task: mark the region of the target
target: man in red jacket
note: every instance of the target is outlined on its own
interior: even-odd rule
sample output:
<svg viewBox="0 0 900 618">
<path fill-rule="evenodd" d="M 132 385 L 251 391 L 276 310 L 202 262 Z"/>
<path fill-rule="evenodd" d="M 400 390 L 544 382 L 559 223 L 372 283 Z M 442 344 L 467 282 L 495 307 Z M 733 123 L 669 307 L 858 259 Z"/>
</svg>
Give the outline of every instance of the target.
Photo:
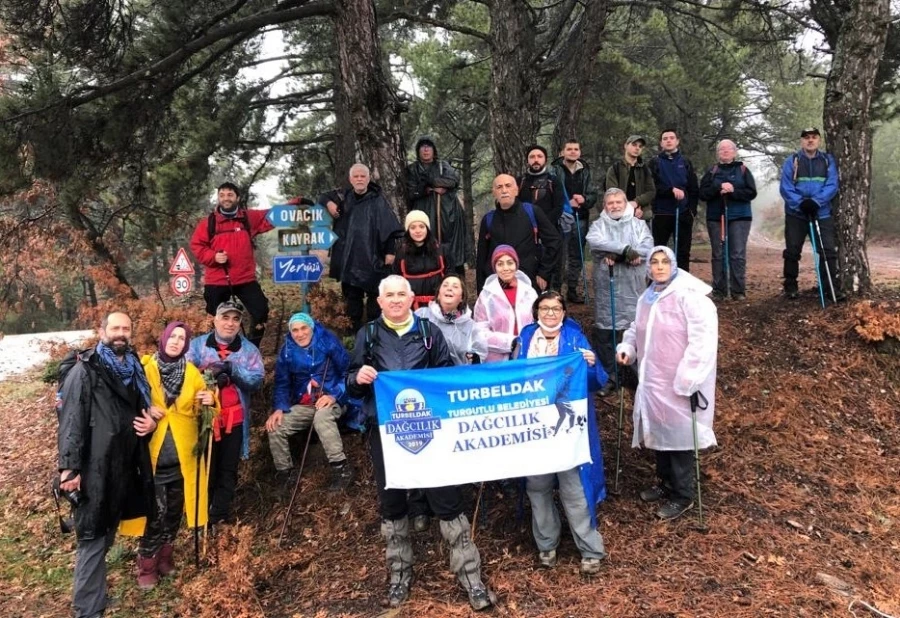
<svg viewBox="0 0 900 618">
<path fill-rule="evenodd" d="M 198 223 L 190 240 L 190 248 L 196 259 L 205 266 L 204 281 L 204 297 L 208 314 L 213 317 L 219 304 L 237 296 L 251 316 L 251 327 L 247 338 L 258 347 L 263 337 L 269 310 L 268 301 L 256 277 L 256 267 L 253 238 L 274 228 L 266 218 L 267 211 L 242 208 L 239 204 L 240 189 L 230 181 L 218 186 L 217 196 L 218 200 L 216 210 Z"/>
</svg>

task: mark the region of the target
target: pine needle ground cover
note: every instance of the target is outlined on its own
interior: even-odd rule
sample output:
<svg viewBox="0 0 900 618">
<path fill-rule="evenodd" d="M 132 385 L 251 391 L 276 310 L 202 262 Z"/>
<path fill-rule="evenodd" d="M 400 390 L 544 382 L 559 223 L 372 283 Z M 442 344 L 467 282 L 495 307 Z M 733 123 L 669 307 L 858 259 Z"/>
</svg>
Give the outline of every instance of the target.
<svg viewBox="0 0 900 618">
<path fill-rule="evenodd" d="M 720 446 L 702 454 L 702 490 L 706 531 L 697 530 L 695 510 L 668 524 L 655 519 L 654 506 L 641 503 L 637 492 L 655 482 L 650 454 L 630 448 L 630 394 L 627 398 L 621 494 L 608 498 L 600 508 L 600 525 L 610 556 L 598 577 L 580 576 L 578 553 L 565 526 L 556 570 L 538 568 L 528 512 L 490 483 L 485 486 L 486 501 L 474 521 L 486 579 L 501 597 L 493 615 L 515 617 L 662 617 L 874 616 L 858 602 L 863 601 L 889 615 L 900 616 L 900 356 L 875 350 L 879 334 L 891 340 L 898 313 L 895 266 L 875 270 L 885 287 L 874 303 L 847 303 L 821 311 L 808 255 L 801 264 L 801 300 L 791 302 L 779 298 L 780 249 L 754 249 L 750 256 L 748 301 L 719 304 L 720 332 L 716 431 Z M 109 616 L 295 617 L 474 616 L 449 570 L 437 527 L 415 537 L 416 576 L 410 601 L 398 610 L 386 611 L 378 604 L 385 587 L 384 553 L 368 451 L 359 434 L 345 435 L 345 447 L 359 474 L 351 490 L 336 497 L 326 492 L 328 468 L 320 447 L 314 441 L 281 549 L 276 547 L 290 493 L 275 483 L 262 423 L 269 412 L 269 388 L 255 400 L 252 460 L 243 464 L 236 509 L 242 521 L 221 531 L 211 540 L 199 571 L 193 565 L 193 544 L 184 530 L 177 546 L 178 572 L 149 594 L 133 586 L 134 543 L 122 539 L 110 554 L 111 593 L 119 599 Z M 55 465 L 55 421 L 52 388 L 29 377 L 0 384 L 0 615 L 26 618 L 68 616 L 74 541 L 60 534 L 47 487 Z M 597 399 L 608 481 L 613 477 L 617 400 Z M 691 271 L 708 280 L 709 266 L 701 247 Z M 591 307 L 572 307 L 572 316 L 588 325 Z M 465 488 L 470 519 L 474 512 L 478 487 Z"/>
</svg>

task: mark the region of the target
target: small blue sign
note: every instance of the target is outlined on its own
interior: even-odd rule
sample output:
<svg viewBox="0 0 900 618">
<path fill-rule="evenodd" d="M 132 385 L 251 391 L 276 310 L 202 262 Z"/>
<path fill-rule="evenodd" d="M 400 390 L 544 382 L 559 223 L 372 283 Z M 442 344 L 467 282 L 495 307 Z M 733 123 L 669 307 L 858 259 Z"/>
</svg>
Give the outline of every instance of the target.
<svg viewBox="0 0 900 618">
<path fill-rule="evenodd" d="M 279 204 L 273 206 L 266 214 L 266 219 L 276 227 L 283 228 L 295 228 L 300 226 L 315 227 L 330 227 L 334 221 L 326 207 L 317 204 L 312 206 L 302 205 Z"/>
<path fill-rule="evenodd" d="M 315 283 L 320 281 L 324 270 L 323 265 L 317 256 L 296 255 L 294 256 L 277 256 L 273 258 L 273 279 L 275 284 L 304 283 Z"/>
<path fill-rule="evenodd" d="M 278 235 L 278 239 L 279 251 L 314 250 L 328 250 L 335 242 L 339 237 L 328 228 L 319 228 L 317 227 L 309 228 L 302 226 L 298 228 L 290 230 L 279 230 Z"/>
</svg>

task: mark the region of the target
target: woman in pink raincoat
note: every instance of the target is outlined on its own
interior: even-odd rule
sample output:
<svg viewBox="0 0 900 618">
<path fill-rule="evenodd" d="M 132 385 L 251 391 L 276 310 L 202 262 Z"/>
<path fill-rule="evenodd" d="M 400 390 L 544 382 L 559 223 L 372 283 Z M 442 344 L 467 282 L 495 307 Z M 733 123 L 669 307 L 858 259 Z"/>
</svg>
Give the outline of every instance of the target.
<svg viewBox="0 0 900 618">
<path fill-rule="evenodd" d="M 633 416 L 634 428 L 633 447 L 643 446 L 656 451 L 658 484 L 641 492 L 641 499 L 648 502 L 666 499 L 656 514 L 663 519 L 674 519 L 692 507 L 695 499 L 695 465 L 690 396 L 696 393 L 700 404 L 697 411 L 697 446 L 701 449 L 717 445 L 712 426 L 714 413 L 718 327 L 716 307 L 708 296 L 712 288 L 689 273 L 677 268 L 675 255 L 668 247 L 656 246 L 651 251 L 648 263 L 651 283 L 638 300 L 636 317 L 617 348 L 618 363 L 627 364 L 638 363 L 639 386 L 636 392 Z"/>
<path fill-rule="evenodd" d="M 519 258 L 514 248 L 509 245 L 499 245 L 494 250 L 491 257 L 491 263 L 495 274 L 489 276 L 474 306 L 474 320 L 487 334 L 488 353 L 484 363 L 497 362 L 509 359 L 515 343 L 522 329 L 533 322 L 532 307 L 537 295 L 528 276 L 518 270 Z"/>
</svg>

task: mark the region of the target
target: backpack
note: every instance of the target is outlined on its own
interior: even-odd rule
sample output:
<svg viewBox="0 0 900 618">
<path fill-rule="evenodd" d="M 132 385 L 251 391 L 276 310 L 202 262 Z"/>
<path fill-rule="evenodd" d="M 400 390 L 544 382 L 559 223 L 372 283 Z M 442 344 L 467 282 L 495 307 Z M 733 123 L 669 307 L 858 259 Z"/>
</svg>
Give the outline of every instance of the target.
<svg viewBox="0 0 900 618">
<path fill-rule="evenodd" d="M 250 237 L 251 245 L 254 249 L 256 248 L 255 241 L 252 235 L 249 219 L 246 209 L 239 207 L 237 215 L 232 219 L 235 221 L 243 224 L 243 228 Z M 217 224 L 216 211 L 210 213 L 207 220 L 207 226 L 208 238 L 210 243 L 217 233 L 216 226 Z"/>
<path fill-rule="evenodd" d="M 792 178 L 793 181 L 796 185 L 798 172 L 799 164 L 799 153 L 794 153 L 792 157 L 792 167 L 793 169 Z M 829 162 L 826 155 L 826 176 L 830 167 Z"/>
<path fill-rule="evenodd" d="M 75 365 L 80 362 L 86 362 L 83 357 L 84 353 L 90 348 L 69 351 L 58 366 L 56 376 L 57 391 L 54 406 L 58 416 L 61 411 L 62 407 L 61 389 L 68 374 Z M 98 377 L 95 370 L 88 372 L 91 390 L 95 388 Z"/>
<path fill-rule="evenodd" d="M 715 176 L 719 169 L 719 165 L 715 164 L 710 171 L 711 176 Z M 746 176 L 746 166 L 742 161 L 741 166 L 741 174 L 742 178 Z M 795 178 L 796 176 L 796 165 L 795 167 Z"/>
<path fill-rule="evenodd" d="M 365 363 L 371 365 L 373 362 L 373 349 L 378 340 L 377 333 L 377 321 L 373 320 L 366 324 L 364 358 Z M 422 336 L 427 350 L 431 350 L 433 339 L 431 335 L 431 324 L 426 318 L 418 318 L 420 332 Z"/>
<path fill-rule="evenodd" d="M 539 235 L 539 230 L 534 210 L 534 206 L 530 203 L 526 202 L 522 202 L 521 204 L 531 223 L 532 224 L 533 234 L 535 245 L 541 245 L 541 241 Z M 491 231 L 493 219 L 496 209 L 491 209 L 485 216 L 485 222 L 487 226 L 487 231 L 485 239 L 489 240 L 491 236 Z"/>
</svg>

